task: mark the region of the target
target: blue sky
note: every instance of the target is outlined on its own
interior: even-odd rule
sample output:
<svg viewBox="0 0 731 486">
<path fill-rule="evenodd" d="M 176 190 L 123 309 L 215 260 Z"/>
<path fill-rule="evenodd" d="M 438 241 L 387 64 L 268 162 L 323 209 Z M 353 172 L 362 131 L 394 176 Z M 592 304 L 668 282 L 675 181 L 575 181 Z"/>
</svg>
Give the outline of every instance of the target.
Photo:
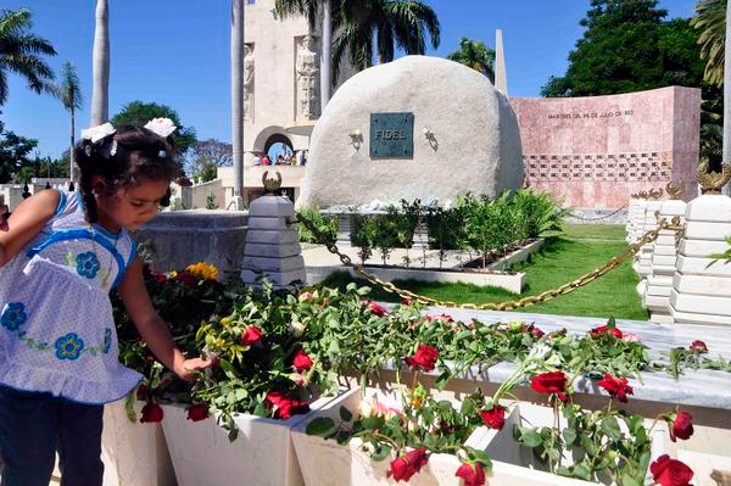
<svg viewBox="0 0 731 486">
<path fill-rule="evenodd" d="M 110 93 L 110 115 L 117 113 L 123 104 L 137 99 L 167 104 L 177 110 L 184 125 L 196 127 L 199 139 L 212 137 L 230 142 L 229 0 L 110 0 L 110 22 L 112 58 Z M 538 96 L 541 87 L 551 75 L 563 75 L 567 65 L 567 55 L 583 32 L 578 24 L 588 8 L 589 0 L 428 0 L 438 14 L 442 27 L 442 44 L 431 55 L 443 56 L 456 49 L 461 36 L 481 40 L 494 47 L 495 29 L 503 28 L 510 97 Z M 77 117 L 77 128 L 88 126 L 91 94 L 91 57 L 93 41 L 95 0 L 1 0 L 0 7 L 14 9 L 24 6 L 34 11 L 35 32 L 53 43 L 59 55 L 49 61 L 55 70 L 66 60 L 77 66 L 86 103 Z M 8 128 L 21 135 L 38 139 L 40 155 L 59 156 L 68 145 L 68 116 L 58 101 L 46 95 L 39 96 L 26 89 L 24 81 L 11 74 L 9 99 L 0 115 Z M 670 11 L 669 17 L 690 17 L 696 0 L 660 0 L 660 6 Z"/>
</svg>

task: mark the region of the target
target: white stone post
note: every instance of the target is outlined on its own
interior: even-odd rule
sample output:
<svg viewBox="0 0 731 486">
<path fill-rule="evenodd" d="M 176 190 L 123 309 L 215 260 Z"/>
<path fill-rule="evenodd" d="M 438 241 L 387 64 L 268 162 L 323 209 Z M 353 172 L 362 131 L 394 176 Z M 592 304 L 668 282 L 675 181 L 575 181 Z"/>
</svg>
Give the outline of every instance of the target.
<svg viewBox="0 0 731 486">
<path fill-rule="evenodd" d="M 634 243 L 641 237 L 645 222 L 645 217 L 648 201 L 645 199 L 637 199 L 634 208 L 634 212 L 631 216 L 630 229 L 630 243 Z M 635 263 L 639 257 L 635 256 Z"/>
<path fill-rule="evenodd" d="M 631 196 L 628 208 L 628 216 L 626 226 L 626 239 L 627 243 L 632 244 L 634 241 L 635 232 L 635 228 L 637 221 L 638 215 L 640 212 L 640 202 L 641 200 Z"/>
<path fill-rule="evenodd" d="M 652 258 L 654 243 L 650 243 L 643 246 L 638 253 L 636 257 L 636 265 L 635 269 L 640 276 L 641 280 L 637 287 L 637 291 L 641 295 L 643 306 L 646 306 L 647 278 L 652 272 Z M 656 201 L 648 201 L 645 210 L 644 224 L 641 227 L 637 240 L 641 239 L 643 234 L 656 228 L 658 221 L 655 213 L 661 209 L 662 205 L 662 201 Z"/>
<path fill-rule="evenodd" d="M 662 230 L 656 240 L 652 254 L 652 268 L 651 273 L 647 278 L 646 304 L 651 313 L 651 322 L 666 324 L 674 323 L 670 313 L 669 298 L 673 285 L 673 278 L 676 269 L 677 251 L 675 230 Z M 686 203 L 681 200 L 668 200 L 663 203 L 660 212 L 660 217 L 670 221 L 677 216 L 681 218 L 681 224 L 685 222 Z"/>
<path fill-rule="evenodd" d="M 726 251 L 728 246 L 724 239 L 731 234 L 731 198 L 721 195 L 704 195 L 688 203 L 686 211 L 686 230 L 680 248 L 670 296 L 670 309 L 674 322 L 678 324 L 702 324 L 731 325 L 731 265 L 721 261 L 711 265 L 712 261 L 708 256 Z"/>
<path fill-rule="evenodd" d="M 294 226 L 295 209 L 293 203 L 286 197 L 271 195 L 265 195 L 253 201 L 250 205 L 248 225 L 244 250 L 243 270 L 241 276 L 243 283 L 256 286 L 260 285 L 259 278 L 263 277 L 277 288 L 306 284 L 306 272 L 298 235 Z"/>
</svg>

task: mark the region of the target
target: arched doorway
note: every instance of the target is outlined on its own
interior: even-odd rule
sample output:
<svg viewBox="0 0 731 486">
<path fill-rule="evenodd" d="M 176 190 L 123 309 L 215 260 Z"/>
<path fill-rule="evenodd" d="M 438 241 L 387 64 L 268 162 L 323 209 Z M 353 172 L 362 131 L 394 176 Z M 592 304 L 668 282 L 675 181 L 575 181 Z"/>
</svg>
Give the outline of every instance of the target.
<svg viewBox="0 0 731 486">
<path fill-rule="evenodd" d="M 275 133 L 266 140 L 264 147 L 264 151 L 268 156 L 273 165 L 281 165 L 283 164 L 290 165 L 294 152 L 293 145 L 288 137 L 280 133 Z"/>
</svg>

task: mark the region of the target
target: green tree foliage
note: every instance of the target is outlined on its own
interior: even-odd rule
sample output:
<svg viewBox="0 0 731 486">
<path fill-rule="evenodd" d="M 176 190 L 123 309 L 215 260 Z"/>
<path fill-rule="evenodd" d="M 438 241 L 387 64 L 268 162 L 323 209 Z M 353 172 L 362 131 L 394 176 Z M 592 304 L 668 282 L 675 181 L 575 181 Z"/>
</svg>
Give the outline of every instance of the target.
<svg viewBox="0 0 731 486">
<path fill-rule="evenodd" d="M 233 149 L 231 144 L 222 142 L 214 139 L 195 142 L 187 154 L 189 173 L 201 182 L 206 182 L 211 181 L 217 178 L 217 169 L 220 167 L 231 166 L 233 163 Z"/>
<path fill-rule="evenodd" d="M 20 136 L 11 131 L 5 130 L 4 122 L 0 121 L 0 183 L 7 183 L 12 181 L 15 175 L 20 173 L 26 167 L 33 167 L 33 162 L 29 157 L 30 153 L 38 146 L 38 141 Z"/>
<path fill-rule="evenodd" d="M 704 66 L 697 43 L 698 35 L 688 19 L 678 19 L 664 21 L 668 11 L 656 8 L 658 0 L 592 0 L 587 16 L 580 24 L 587 28 L 582 38 L 577 41 L 576 47 L 569 55 L 569 66 L 564 77 L 552 77 L 542 90 L 543 96 L 590 96 L 623 93 L 675 85 L 700 87 L 703 77 Z"/>
<path fill-rule="evenodd" d="M 460 63 L 477 71 L 486 76 L 494 83 L 494 69 L 495 51 L 484 44 L 484 42 L 471 40 L 463 37 L 460 41 L 460 49 L 449 54 L 447 58 L 453 61 Z"/>
<path fill-rule="evenodd" d="M 124 125 L 143 126 L 153 119 L 159 117 L 170 118 L 178 128 L 173 135 L 173 140 L 177 149 L 181 159 L 185 156 L 187 152 L 197 141 L 195 129 L 191 127 L 186 127 L 182 125 L 179 115 L 175 110 L 165 105 L 152 102 L 133 101 L 124 106 L 120 112 L 112 118 L 111 123 L 115 126 Z"/>
<path fill-rule="evenodd" d="M 33 25 L 31 12 L 24 7 L 16 11 L 5 9 L 0 9 L 0 105 L 4 104 L 8 97 L 8 73 L 12 72 L 21 76 L 27 80 L 29 88 L 38 93 L 48 90 L 50 81 L 54 78 L 53 72 L 42 56 L 53 56 L 57 53 L 48 41 L 35 35 L 30 31 Z"/>
<path fill-rule="evenodd" d="M 333 9 L 334 29 L 338 34 L 333 43 L 333 61 L 334 81 L 337 80 L 341 63 L 346 54 L 355 69 L 361 70 L 372 67 L 375 55 L 380 63 L 389 62 L 394 59 L 396 46 L 409 54 L 425 54 L 427 41 L 436 49 L 440 44 L 441 28 L 435 11 L 424 2 L 417 0 L 340 0 L 338 7 Z"/>
<path fill-rule="evenodd" d="M 726 18 L 727 0 L 700 0 L 694 10 L 697 15 L 691 21 L 691 25 L 700 32 L 699 42 L 701 46 L 701 56 L 706 61 L 705 74 L 705 80 L 709 83 L 719 86 L 723 84 L 725 55 Z"/>
</svg>

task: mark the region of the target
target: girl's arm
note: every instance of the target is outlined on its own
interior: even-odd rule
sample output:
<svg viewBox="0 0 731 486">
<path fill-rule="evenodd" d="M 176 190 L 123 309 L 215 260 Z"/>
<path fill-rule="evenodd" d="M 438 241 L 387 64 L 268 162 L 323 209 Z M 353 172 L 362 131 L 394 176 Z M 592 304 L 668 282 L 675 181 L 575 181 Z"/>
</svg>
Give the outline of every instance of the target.
<svg viewBox="0 0 731 486">
<path fill-rule="evenodd" d="M 126 309 L 133 321 L 142 338 L 161 363 L 185 380 L 194 380 L 194 375 L 189 371 L 205 369 L 213 364 L 213 360 L 200 358 L 186 359 L 181 352 L 175 345 L 167 325 L 158 315 L 153 307 L 144 284 L 143 273 L 143 264 L 139 258 L 135 258 L 131 266 L 126 270 L 124 278 L 119 287 L 119 291 Z"/>
<path fill-rule="evenodd" d="M 53 216 L 57 208 L 60 196 L 56 190 L 44 190 L 22 202 L 12 214 L 5 224 L 0 223 L 0 268 L 6 264 L 39 233 L 48 220 Z"/>
</svg>

